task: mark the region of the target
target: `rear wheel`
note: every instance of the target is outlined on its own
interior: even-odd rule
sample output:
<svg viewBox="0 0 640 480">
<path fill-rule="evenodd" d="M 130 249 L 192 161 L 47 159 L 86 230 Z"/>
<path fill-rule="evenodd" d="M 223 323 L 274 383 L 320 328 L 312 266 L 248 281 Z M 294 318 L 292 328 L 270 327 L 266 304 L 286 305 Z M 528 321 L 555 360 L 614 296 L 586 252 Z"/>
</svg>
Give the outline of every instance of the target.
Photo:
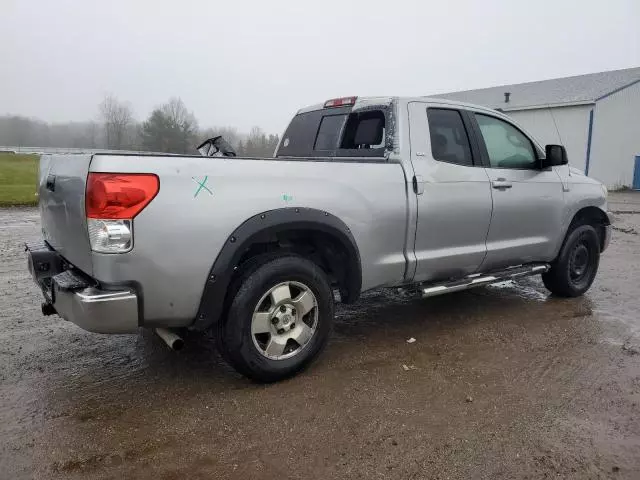
<svg viewBox="0 0 640 480">
<path fill-rule="evenodd" d="M 226 360 L 242 374 L 257 381 L 270 382 L 291 376 L 310 364 L 323 348 L 330 334 L 334 311 L 333 294 L 325 274 L 316 264 L 300 256 L 288 255 L 267 259 L 251 266 L 239 280 L 239 286 L 229 309 L 226 320 L 220 325 L 218 343 Z"/>
<path fill-rule="evenodd" d="M 545 285 L 553 294 L 565 297 L 576 297 L 585 293 L 590 287 L 594 280 L 599 266 L 600 246 L 598 234 L 592 225 L 580 225 L 569 232 L 558 257 L 552 264 L 550 270 L 541 276 Z"/>
</svg>

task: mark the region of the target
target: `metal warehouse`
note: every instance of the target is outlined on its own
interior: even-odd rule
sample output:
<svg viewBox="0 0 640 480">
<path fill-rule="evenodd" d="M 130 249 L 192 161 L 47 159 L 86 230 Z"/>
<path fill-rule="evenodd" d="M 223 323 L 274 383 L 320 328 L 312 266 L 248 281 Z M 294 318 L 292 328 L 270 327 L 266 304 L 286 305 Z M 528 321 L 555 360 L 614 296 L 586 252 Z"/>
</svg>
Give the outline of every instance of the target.
<svg viewBox="0 0 640 480">
<path fill-rule="evenodd" d="M 566 147 L 570 164 L 604 183 L 610 188 L 631 187 L 640 190 L 640 67 L 562 78 L 435 95 L 439 97 L 478 104 L 501 110 L 512 117 L 543 144 L 560 143 Z"/>
</svg>

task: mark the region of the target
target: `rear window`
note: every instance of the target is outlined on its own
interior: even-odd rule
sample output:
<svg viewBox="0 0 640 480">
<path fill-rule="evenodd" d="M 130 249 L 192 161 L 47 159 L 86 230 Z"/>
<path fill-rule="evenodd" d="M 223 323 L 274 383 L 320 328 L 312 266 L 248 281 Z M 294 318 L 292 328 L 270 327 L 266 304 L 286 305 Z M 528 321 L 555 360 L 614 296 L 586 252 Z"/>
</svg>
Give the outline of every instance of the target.
<svg viewBox="0 0 640 480">
<path fill-rule="evenodd" d="M 277 152 L 277 156 L 291 156 L 295 157 L 312 156 L 317 135 L 322 117 L 322 110 L 298 114 L 294 117 L 288 127 L 284 134 Z"/>
<path fill-rule="evenodd" d="M 386 129 L 386 116 L 383 110 L 374 109 L 362 111 L 352 112 L 350 107 L 324 109 L 296 115 L 285 132 L 277 153 L 278 157 L 288 156 L 300 157 L 383 157 L 385 149 Z"/>
<path fill-rule="evenodd" d="M 322 118 L 314 146 L 314 150 L 336 150 L 344 122 L 347 116 L 345 113 L 341 115 L 327 115 Z"/>
<path fill-rule="evenodd" d="M 363 112 L 353 113 L 349 116 L 340 147 L 342 149 L 376 150 L 384 147 L 385 131 L 385 121 L 384 112 L 377 110 Z"/>
</svg>

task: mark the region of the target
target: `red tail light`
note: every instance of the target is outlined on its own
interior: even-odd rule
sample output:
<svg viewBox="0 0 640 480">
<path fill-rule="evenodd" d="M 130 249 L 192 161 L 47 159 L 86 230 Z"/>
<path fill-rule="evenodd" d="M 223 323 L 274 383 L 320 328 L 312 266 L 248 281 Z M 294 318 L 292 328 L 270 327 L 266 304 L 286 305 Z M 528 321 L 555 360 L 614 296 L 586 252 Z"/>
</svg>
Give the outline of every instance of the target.
<svg viewBox="0 0 640 480">
<path fill-rule="evenodd" d="M 324 104 L 325 108 L 335 107 L 339 107 L 349 105 L 354 105 L 357 99 L 356 95 L 351 97 L 346 97 L 338 98 L 327 100 Z"/>
<path fill-rule="evenodd" d="M 98 173 L 89 173 L 86 190 L 86 214 L 88 218 L 111 219 L 132 219 L 144 209 L 157 194 L 159 190 L 159 178 L 153 174 Z"/>
</svg>

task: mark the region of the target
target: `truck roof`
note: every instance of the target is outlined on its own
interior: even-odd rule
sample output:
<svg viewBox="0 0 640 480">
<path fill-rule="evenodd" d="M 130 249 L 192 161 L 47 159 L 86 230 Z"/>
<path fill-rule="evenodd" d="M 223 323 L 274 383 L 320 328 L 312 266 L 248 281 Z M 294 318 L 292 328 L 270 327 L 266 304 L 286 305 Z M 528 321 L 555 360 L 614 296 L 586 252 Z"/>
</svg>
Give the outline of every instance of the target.
<svg viewBox="0 0 640 480">
<path fill-rule="evenodd" d="M 388 105 L 395 101 L 401 101 L 404 103 L 415 101 L 424 102 L 430 102 L 440 104 L 479 109 L 494 113 L 498 111 L 485 106 L 441 98 L 424 96 L 420 97 L 378 96 L 372 96 L 370 97 L 358 97 L 353 108 L 358 109 L 373 105 Z M 325 102 L 304 107 L 297 111 L 298 114 L 324 109 L 325 107 Z"/>
</svg>

